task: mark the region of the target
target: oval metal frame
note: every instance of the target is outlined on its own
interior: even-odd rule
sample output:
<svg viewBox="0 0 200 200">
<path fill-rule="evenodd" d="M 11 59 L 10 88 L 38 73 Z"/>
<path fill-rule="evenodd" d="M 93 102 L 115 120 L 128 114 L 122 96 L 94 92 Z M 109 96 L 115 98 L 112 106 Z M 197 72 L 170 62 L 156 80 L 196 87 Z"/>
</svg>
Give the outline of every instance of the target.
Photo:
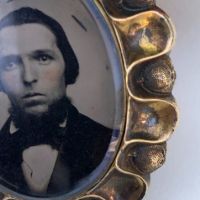
<svg viewBox="0 0 200 200">
<path fill-rule="evenodd" d="M 125 115 L 125 126 L 120 147 L 110 168 L 104 177 L 96 183 L 93 187 L 70 199 L 85 200 L 139 200 L 143 198 L 149 183 L 150 173 L 162 166 L 165 160 L 166 150 L 166 142 L 173 132 L 177 122 L 178 114 L 176 103 L 171 92 L 176 77 L 175 72 L 170 60 L 169 55 L 175 40 L 175 35 L 174 28 L 168 16 L 160 9 L 155 4 L 154 0 L 93 0 L 87 0 L 88 5 L 95 6 L 101 13 L 108 25 L 111 33 L 115 42 L 118 47 L 118 53 L 120 56 L 123 67 L 124 85 L 124 93 L 127 104 Z M 5 194 L 0 198 L 3 200 L 13 200 L 17 198 Z"/>
</svg>

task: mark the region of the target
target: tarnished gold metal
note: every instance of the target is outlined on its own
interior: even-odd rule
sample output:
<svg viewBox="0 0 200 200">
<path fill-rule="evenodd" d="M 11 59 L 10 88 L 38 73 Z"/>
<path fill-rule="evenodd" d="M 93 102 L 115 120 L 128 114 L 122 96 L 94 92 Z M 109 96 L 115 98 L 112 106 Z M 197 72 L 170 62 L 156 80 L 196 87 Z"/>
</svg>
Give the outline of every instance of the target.
<svg viewBox="0 0 200 200">
<path fill-rule="evenodd" d="M 1 199 L 6 200 L 17 200 L 17 198 L 13 197 L 9 194 L 1 194 Z M 18 200 L 19 200 L 19 199 L 18 198 Z"/>
<path fill-rule="evenodd" d="M 169 18 L 163 11 L 156 7 L 154 0 L 140 0 L 136 1 L 126 0 L 96 0 L 97 5 L 110 24 L 119 46 L 119 50 L 122 56 L 122 61 L 124 65 L 125 92 L 127 95 L 127 102 L 126 123 L 123 140 L 121 147 L 113 164 L 106 176 L 90 191 L 86 194 L 91 194 L 98 195 L 99 199 L 112 200 L 118 199 L 123 200 L 139 200 L 144 196 L 149 180 L 149 174 L 164 164 L 166 152 L 166 142 L 174 130 L 177 120 L 177 106 L 171 93 L 176 75 L 168 55 L 174 43 L 175 35 L 173 26 Z"/>
<path fill-rule="evenodd" d="M 156 6 L 154 0 L 94 0 L 94 1 L 109 25 L 118 46 L 119 51 L 124 68 L 124 92 L 127 98 L 125 127 L 123 131 L 123 136 L 120 148 L 112 165 L 104 177 L 100 180 L 91 188 L 87 191 L 83 191 L 81 195 L 75 198 L 78 200 L 137 200 L 142 199 L 148 186 L 150 173 L 162 166 L 165 160 L 166 150 L 166 142 L 174 130 L 177 120 L 177 107 L 174 99 L 171 93 L 176 76 L 175 72 L 168 55 L 174 43 L 175 35 L 171 21 L 165 13 Z M 0 199 L 7 200 L 15 200 L 9 195 L 3 195 Z"/>
</svg>

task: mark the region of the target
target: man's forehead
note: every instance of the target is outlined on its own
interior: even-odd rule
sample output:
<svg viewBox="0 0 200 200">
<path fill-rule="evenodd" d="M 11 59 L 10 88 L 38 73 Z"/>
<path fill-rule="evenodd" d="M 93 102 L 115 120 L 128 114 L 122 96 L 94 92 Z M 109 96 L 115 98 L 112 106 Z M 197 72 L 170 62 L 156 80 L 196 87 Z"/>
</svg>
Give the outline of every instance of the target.
<svg viewBox="0 0 200 200">
<path fill-rule="evenodd" d="M 1 30 L 0 31 L 0 54 L 25 54 L 41 49 L 47 49 L 52 50 L 56 48 L 57 47 L 56 43 L 56 39 L 54 35 L 48 28 L 43 25 L 34 23 L 35 24 L 26 24 L 14 26 L 15 25 L 6 27 Z"/>
</svg>

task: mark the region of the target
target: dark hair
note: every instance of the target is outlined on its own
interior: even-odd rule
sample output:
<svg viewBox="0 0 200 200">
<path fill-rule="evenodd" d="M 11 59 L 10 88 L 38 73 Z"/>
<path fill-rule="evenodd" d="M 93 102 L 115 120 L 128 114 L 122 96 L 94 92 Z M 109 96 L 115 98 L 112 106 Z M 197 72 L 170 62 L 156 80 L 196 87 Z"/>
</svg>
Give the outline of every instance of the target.
<svg viewBox="0 0 200 200">
<path fill-rule="evenodd" d="M 14 25 L 21 25 L 25 24 L 36 23 L 41 24 L 45 26 L 55 35 L 58 48 L 59 48 L 63 56 L 65 63 L 65 75 L 66 85 L 75 83 L 77 77 L 79 73 L 79 64 L 75 54 L 73 50 L 61 25 L 54 19 L 48 16 L 39 10 L 28 7 L 24 7 L 10 13 L 4 17 L 0 20 L 0 30 L 1 30 L 6 27 Z"/>
</svg>

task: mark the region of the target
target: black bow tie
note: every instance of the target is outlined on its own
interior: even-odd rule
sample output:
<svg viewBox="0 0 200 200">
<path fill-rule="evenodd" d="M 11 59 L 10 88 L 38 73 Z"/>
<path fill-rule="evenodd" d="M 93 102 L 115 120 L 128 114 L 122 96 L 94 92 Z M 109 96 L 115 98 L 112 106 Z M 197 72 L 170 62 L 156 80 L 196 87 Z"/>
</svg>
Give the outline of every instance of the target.
<svg viewBox="0 0 200 200">
<path fill-rule="evenodd" d="M 21 150 L 23 150 L 31 146 L 34 146 L 42 144 L 48 144 L 52 146 L 52 148 L 59 150 L 60 147 L 63 142 L 66 138 L 66 128 L 62 128 L 58 126 L 56 127 L 49 127 L 48 129 L 32 130 L 34 129 L 26 130 L 20 130 L 20 129 L 14 133 L 11 137 L 11 141 L 13 137 L 13 143 L 14 141 L 21 145 L 20 146 Z"/>
</svg>

